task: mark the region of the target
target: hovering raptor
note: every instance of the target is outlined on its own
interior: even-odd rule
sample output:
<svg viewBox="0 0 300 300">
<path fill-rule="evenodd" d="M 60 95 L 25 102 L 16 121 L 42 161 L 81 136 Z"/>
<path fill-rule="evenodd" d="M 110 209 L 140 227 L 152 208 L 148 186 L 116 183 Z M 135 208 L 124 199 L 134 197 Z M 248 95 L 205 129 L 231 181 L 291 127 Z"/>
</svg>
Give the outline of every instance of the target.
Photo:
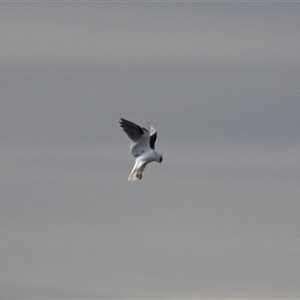
<svg viewBox="0 0 300 300">
<path fill-rule="evenodd" d="M 148 129 L 140 127 L 140 126 L 132 122 L 122 118 L 121 117 L 119 122 L 121 127 L 130 139 L 132 143 L 130 148 L 132 155 L 136 158 L 134 166 L 128 178 L 129 181 L 134 181 L 142 179 L 142 173 L 148 163 L 155 161 L 161 163 L 163 159 L 162 154 L 157 152 L 154 148 L 155 143 L 157 136 L 157 131 L 148 122 Z"/>
</svg>

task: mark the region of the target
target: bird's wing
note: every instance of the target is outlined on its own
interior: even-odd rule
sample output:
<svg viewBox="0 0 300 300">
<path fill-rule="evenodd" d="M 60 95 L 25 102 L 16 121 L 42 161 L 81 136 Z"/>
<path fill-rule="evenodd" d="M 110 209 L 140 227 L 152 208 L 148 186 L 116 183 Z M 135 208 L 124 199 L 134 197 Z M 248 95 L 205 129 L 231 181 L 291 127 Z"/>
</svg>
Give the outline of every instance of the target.
<svg viewBox="0 0 300 300">
<path fill-rule="evenodd" d="M 149 142 L 150 148 L 154 150 L 155 148 L 155 142 L 157 138 L 157 131 L 154 127 L 150 126 L 149 130 L 150 134 L 150 138 Z"/>
<path fill-rule="evenodd" d="M 144 128 L 142 128 L 138 125 L 132 122 L 122 118 L 120 118 L 120 125 L 129 138 L 132 142 L 131 147 L 131 153 L 136 157 L 140 156 L 142 154 L 150 149 L 150 136 L 148 130 Z"/>
</svg>

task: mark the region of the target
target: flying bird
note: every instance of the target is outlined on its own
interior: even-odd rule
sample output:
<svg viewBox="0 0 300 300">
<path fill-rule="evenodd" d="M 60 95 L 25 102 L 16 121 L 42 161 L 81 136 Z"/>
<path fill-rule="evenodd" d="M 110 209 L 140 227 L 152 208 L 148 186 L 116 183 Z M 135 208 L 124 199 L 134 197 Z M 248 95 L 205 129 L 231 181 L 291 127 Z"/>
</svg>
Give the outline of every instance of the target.
<svg viewBox="0 0 300 300">
<path fill-rule="evenodd" d="M 154 148 L 157 135 L 157 131 L 148 122 L 148 129 L 140 127 L 140 126 L 132 122 L 122 118 L 121 117 L 119 122 L 121 127 L 130 139 L 132 143 L 130 148 L 132 155 L 136 158 L 134 166 L 128 178 L 129 181 L 134 181 L 142 179 L 142 173 L 148 163 L 155 161 L 161 163 L 163 159 L 162 154 L 157 152 Z"/>
</svg>

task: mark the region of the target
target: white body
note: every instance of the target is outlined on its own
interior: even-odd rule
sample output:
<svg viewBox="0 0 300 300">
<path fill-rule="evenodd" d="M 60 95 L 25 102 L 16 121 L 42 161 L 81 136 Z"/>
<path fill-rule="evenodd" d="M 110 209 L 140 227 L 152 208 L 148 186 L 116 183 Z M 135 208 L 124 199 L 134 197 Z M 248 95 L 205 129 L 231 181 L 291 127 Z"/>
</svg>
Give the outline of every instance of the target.
<svg viewBox="0 0 300 300">
<path fill-rule="evenodd" d="M 128 178 L 129 181 L 135 181 L 141 179 L 141 175 L 145 168 L 148 163 L 155 161 L 160 162 L 160 157 L 156 151 L 151 149 L 150 150 L 144 153 L 140 156 L 136 158 L 134 167 L 133 168 Z"/>
<path fill-rule="evenodd" d="M 142 128 L 136 124 L 130 121 L 120 118 L 120 125 L 128 136 L 132 142 L 130 148 L 132 155 L 136 158 L 134 166 L 128 178 L 129 181 L 134 181 L 142 179 L 142 173 L 148 163 L 155 161 L 161 163 L 162 161 L 162 155 L 155 150 L 154 147 L 157 135 L 157 131 L 153 127 L 148 124 L 148 129 Z"/>
</svg>

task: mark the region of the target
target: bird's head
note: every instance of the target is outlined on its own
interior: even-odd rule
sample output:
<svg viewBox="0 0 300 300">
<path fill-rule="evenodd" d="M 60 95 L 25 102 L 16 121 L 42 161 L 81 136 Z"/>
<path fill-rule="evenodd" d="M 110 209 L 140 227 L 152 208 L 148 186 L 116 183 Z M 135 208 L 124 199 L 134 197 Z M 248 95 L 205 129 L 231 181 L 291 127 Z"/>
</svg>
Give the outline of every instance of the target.
<svg viewBox="0 0 300 300">
<path fill-rule="evenodd" d="M 159 156 L 159 163 L 162 163 L 163 159 L 163 155 L 161 154 L 159 154 L 158 158 Z"/>
</svg>

